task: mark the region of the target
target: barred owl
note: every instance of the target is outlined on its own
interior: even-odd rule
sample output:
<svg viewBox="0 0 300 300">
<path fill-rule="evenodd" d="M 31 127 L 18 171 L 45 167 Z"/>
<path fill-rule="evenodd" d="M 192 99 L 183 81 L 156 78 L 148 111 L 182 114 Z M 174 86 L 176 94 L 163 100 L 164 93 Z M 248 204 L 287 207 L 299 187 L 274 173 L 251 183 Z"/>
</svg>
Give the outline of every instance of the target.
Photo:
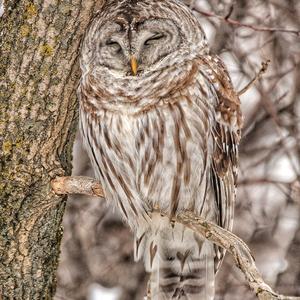
<svg viewBox="0 0 300 300">
<path fill-rule="evenodd" d="M 169 221 L 179 213 L 186 210 L 191 211 L 227 229 L 232 229 L 239 138 L 242 120 L 239 100 L 224 65 L 218 56 L 210 54 L 206 38 L 198 20 L 184 4 L 176 0 L 108 0 L 92 21 L 83 40 L 80 63 L 82 74 L 78 93 L 80 101 L 80 129 L 96 175 L 102 183 L 107 200 L 118 208 L 135 235 L 134 255 L 136 259 L 144 258 L 146 270 L 151 272 L 150 289 L 153 300 L 170 299 L 213 299 L 215 275 L 224 256 L 224 251 L 181 225 Z"/>
</svg>

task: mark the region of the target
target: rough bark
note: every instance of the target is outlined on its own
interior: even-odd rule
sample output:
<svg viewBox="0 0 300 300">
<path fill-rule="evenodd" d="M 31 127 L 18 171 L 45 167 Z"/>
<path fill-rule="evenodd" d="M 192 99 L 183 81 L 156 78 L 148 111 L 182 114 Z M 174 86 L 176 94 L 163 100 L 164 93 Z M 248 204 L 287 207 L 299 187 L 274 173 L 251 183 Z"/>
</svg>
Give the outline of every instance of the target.
<svg viewBox="0 0 300 300">
<path fill-rule="evenodd" d="M 70 174 L 71 149 L 76 126 L 77 112 L 76 88 L 79 74 L 77 59 L 81 37 L 97 5 L 97 1 L 65 0 L 60 1 L 52 0 L 5 0 L 5 13 L 0 19 L 0 189 L 0 299 L 47 299 L 51 299 L 55 291 L 56 282 L 55 278 L 62 234 L 61 223 L 65 205 L 65 201 L 51 192 L 49 181 L 59 174 Z"/>
</svg>

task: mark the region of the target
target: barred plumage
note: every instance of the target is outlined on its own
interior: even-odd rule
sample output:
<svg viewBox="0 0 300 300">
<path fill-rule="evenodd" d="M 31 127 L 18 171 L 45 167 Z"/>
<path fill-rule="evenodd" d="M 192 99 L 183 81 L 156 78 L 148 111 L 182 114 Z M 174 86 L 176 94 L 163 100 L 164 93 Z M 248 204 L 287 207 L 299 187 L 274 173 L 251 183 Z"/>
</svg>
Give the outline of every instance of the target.
<svg viewBox="0 0 300 300">
<path fill-rule="evenodd" d="M 232 227 L 237 161 L 237 147 L 240 137 L 241 117 L 239 101 L 223 63 L 217 56 L 210 55 L 204 34 L 198 21 L 184 5 L 175 0 L 130 0 L 108 1 L 92 22 L 84 39 L 81 56 L 82 76 L 78 92 L 80 100 L 80 129 L 97 176 L 101 180 L 107 199 L 115 204 L 135 234 L 135 259 L 144 257 L 146 269 L 152 273 L 151 283 L 152 299 L 213 299 L 215 273 L 224 255 L 224 251 L 204 240 L 179 224 L 170 225 L 169 218 L 184 210 L 190 210 L 228 229 Z"/>
</svg>

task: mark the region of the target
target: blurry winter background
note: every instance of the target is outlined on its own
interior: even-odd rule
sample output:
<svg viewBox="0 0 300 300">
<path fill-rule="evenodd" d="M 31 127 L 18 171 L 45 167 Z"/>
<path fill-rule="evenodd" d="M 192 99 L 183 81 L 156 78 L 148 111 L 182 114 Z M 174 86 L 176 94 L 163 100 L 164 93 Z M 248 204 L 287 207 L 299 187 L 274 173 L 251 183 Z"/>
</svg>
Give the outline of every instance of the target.
<svg viewBox="0 0 300 300">
<path fill-rule="evenodd" d="M 3 15 L 4 11 L 4 0 L 0 0 L 0 17 Z"/>
<path fill-rule="evenodd" d="M 299 181 L 300 175 L 300 36 L 294 33 L 277 30 L 283 28 L 300 30 L 300 0 L 198 0 L 185 2 L 192 7 L 199 18 L 208 37 L 213 52 L 219 54 L 227 65 L 237 91 L 241 90 L 255 75 L 260 69 L 262 61 L 271 61 L 268 71 L 251 89 L 241 96 L 242 106 L 245 119 L 242 142 L 240 146 L 240 169 L 234 231 L 239 236 L 247 243 L 255 257 L 257 265 L 267 283 L 280 293 L 300 296 L 300 186 Z M 131 233 L 118 216 L 105 202 L 95 198 L 74 196 L 69 200 L 64 220 L 64 238 L 58 274 L 58 288 L 55 300 L 141 300 L 146 290 L 147 276 L 141 263 L 134 263 L 132 252 L 133 241 Z M 232 258 L 228 255 L 217 277 L 217 293 L 216 300 L 257 299 L 249 289 L 240 271 L 233 265 Z M 78 137 L 74 150 L 74 174 L 93 176 L 90 164 Z M 258 29 L 266 27 L 276 30 L 260 31 L 241 26 L 243 24 L 253 25 Z M 215 17 L 206 17 L 198 11 L 208 12 Z M 230 24 L 231 20 L 236 20 L 240 24 L 234 25 Z"/>
</svg>

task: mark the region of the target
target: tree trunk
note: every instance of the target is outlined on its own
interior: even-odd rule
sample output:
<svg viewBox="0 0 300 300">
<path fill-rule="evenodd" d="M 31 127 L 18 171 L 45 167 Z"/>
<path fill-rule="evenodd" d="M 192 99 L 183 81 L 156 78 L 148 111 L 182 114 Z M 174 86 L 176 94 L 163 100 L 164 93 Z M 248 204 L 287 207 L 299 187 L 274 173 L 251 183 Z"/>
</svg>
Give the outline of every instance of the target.
<svg viewBox="0 0 300 300">
<path fill-rule="evenodd" d="M 70 173 L 71 152 L 76 125 L 77 112 L 76 88 L 79 75 L 77 59 L 81 37 L 95 9 L 97 0 L 82 1 L 78 0 L 33 0 L 5 0 L 5 13 L 0 19 L 0 188 L 0 299 L 47 299 L 51 299 L 54 294 L 56 285 L 56 274 L 62 231 L 61 224 L 66 198 L 56 196 L 51 192 L 49 181 L 56 176 Z"/>
</svg>

